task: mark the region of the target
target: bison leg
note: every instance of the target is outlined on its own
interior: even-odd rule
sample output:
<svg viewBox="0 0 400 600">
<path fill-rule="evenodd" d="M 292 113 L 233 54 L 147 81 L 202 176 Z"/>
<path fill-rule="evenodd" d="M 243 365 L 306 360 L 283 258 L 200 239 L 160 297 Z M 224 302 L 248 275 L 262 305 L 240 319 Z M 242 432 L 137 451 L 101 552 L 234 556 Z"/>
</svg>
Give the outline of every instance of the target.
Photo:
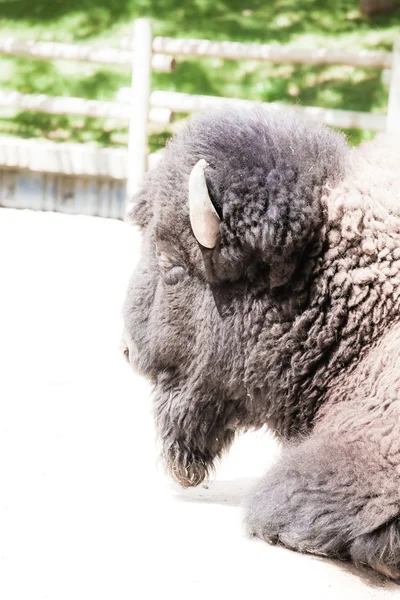
<svg viewBox="0 0 400 600">
<path fill-rule="evenodd" d="M 386 576 L 395 579 L 400 579 L 400 519 L 395 518 L 374 531 L 357 537 L 352 543 L 350 547 L 350 554 L 351 558 L 356 564 L 367 565 Z"/>
<path fill-rule="evenodd" d="M 285 448 L 277 465 L 270 470 L 254 491 L 248 503 L 246 521 L 249 534 L 271 543 L 278 543 L 298 551 L 333 557 L 349 558 L 359 564 L 365 564 L 390 577 L 396 578 L 400 576 L 400 491 L 400 458 L 397 426 L 398 420 L 374 418 L 352 420 L 352 416 L 343 419 L 343 413 L 339 420 L 326 421 L 321 427 L 316 427 L 311 436 L 301 443 Z"/>
</svg>

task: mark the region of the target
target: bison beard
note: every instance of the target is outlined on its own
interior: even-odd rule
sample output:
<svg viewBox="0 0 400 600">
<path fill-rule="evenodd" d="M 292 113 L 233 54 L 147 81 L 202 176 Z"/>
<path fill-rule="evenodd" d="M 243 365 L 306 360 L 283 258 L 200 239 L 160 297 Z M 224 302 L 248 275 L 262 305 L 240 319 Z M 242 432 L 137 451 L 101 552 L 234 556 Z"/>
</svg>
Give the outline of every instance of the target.
<svg viewBox="0 0 400 600">
<path fill-rule="evenodd" d="M 230 401 L 215 400 L 215 389 L 213 395 L 206 389 L 187 388 L 185 384 L 179 389 L 170 388 L 167 382 L 158 383 L 155 392 L 155 417 L 158 435 L 161 442 L 162 453 L 168 473 L 183 487 L 197 486 L 214 471 L 214 463 L 231 444 L 235 437 L 238 409 L 234 402 Z M 183 400 L 189 396 L 192 401 L 190 407 L 186 406 Z"/>
<path fill-rule="evenodd" d="M 215 472 L 215 462 L 227 451 L 234 440 L 240 424 L 243 428 L 246 420 L 238 402 L 228 398 L 216 397 L 217 391 L 210 392 L 207 388 L 193 389 L 183 383 L 181 387 L 177 389 L 159 381 L 155 389 L 154 412 L 158 437 L 160 441 L 162 455 L 167 471 L 178 483 L 184 487 L 196 486 Z M 192 400 L 189 408 L 184 400 L 188 397 Z"/>
<path fill-rule="evenodd" d="M 125 338 L 132 365 L 153 382 L 155 391 L 155 419 L 167 470 L 183 487 L 197 485 L 215 468 L 216 462 L 240 431 L 267 425 L 285 443 L 279 460 L 255 489 L 247 505 L 246 524 L 250 535 L 304 552 L 350 559 L 394 578 L 400 576 L 400 203 L 400 152 L 396 141 L 384 136 L 350 151 L 339 134 L 302 122 L 289 115 L 279 116 L 259 110 L 228 110 L 201 117 L 188 124 L 169 145 L 157 167 L 148 173 L 131 216 L 142 232 L 142 257 L 130 283 L 124 308 Z"/>
</svg>

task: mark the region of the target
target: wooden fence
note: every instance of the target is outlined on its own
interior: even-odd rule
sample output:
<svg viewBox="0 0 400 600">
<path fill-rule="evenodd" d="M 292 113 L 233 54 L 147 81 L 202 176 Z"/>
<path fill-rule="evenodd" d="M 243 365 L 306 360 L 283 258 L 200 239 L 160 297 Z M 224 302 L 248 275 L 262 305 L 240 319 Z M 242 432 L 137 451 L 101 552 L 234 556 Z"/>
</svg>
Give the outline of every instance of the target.
<svg viewBox="0 0 400 600">
<path fill-rule="evenodd" d="M 30 142 L 7 138 L 0 145 L 0 205 L 32 205 L 28 197 L 35 189 L 35 207 L 120 217 L 124 211 L 124 198 L 131 199 L 141 183 L 149 165 L 148 148 L 148 133 L 161 130 L 171 124 L 175 113 L 193 113 L 218 106 L 231 105 L 247 106 L 257 104 L 270 110 L 291 110 L 301 114 L 304 118 L 337 127 L 400 132 L 400 40 L 396 41 L 392 52 L 363 50 L 357 52 L 329 49 L 308 49 L 285 46 L 190 39 L 175 39 L 152 36 L 151 23 L 146 18 L 135 21 L 133 38 L 122 43 L 120 48 L 100 48 L 75 44 L 0 39 L 0 54 L 52 60 L 70 60 L 108 65 L 127 66 L 132 69 L 132 86 L 127 90 L 121 90 L 118 102 L 110 102 L 14 92 L 0 91 L 0 107 L 16 110 L 27 110 L 66 115 L 74 115 L 116 119 L 129 126 L 129 149 L 116 150 L 110 149 L 99 150 L 92 146 Z M 176 67 L 176 59 L 182 56 L 216 58 L 227 60 L 253 60 L 280 63 L 296 63 L 312 65 L 344 65 L 391 70 L 387 115 L 276 103 L 257 103 L 242 99 L 225 98 L 151 90 L 152 71 L 170 72 Z M 15 196 L 27 193 L 27 200 Z M 126 184 L 126 193 L 121 192 Z M 50 199 L 53 192 L 56 200 Z M 120 168 L 115 167 L 119 160 Z M 93 201 L 97 194 L 98 202 Z"/>
<path fill-rule="evenodd" d="M 56 144 L 47 141 L 25 140 L 9 137 L 1 137 L 0 142 L 0 206 L 11 208 L 27 208 L 39 210 L 50 210 L 74 214 L 83 214 L 122 219 L 126 211 L 126 184 L 128 172 L 128 153 L 126 148 L 98 148 L 90 144 Z M 154 153 L 149 158 L 149 167 L 156 163 L 161 153 Z"/>
<path fill-rule="evenodd" d="M 173 112 L 192 112 L 229 104 L 248 106 L 255 103 L 244 100 L 164 92 L 151 92 L 149 86 L 151 75 L 151 67 L 148 57 L 155 53 L 177 57 L 182 56 L 216 58 L 236 60 L 254 60 L 281 63 L 287 62 L 314 65 L 331 65 L 336 64 L 360 67 L 391 69 L 391 76 L 387 116 L 355 111 L 349 111 L 316 107 L 290 106 L 277 103 L 258 103 L 269 109 L 282 110 L 292 110 L 300 114 L 305 118 L 338 127 L 370 129 L 376 131 L 386 130 L 400 133 L 400 41 L 395 42 L 393 52 L 364 50 L 356 52 L 328 49 L 309 49 L 263 44 L 249 44 L 233 42 L 215 42 L 208 40 L 163 38 L 159 37 L 152 38 L 150 21 L 142 19 L 135 22 L 134 40 L 140 40 L 140 45 L 134 41 L 134 47 L 141 47 L 141 52 L 136 54 L 133 63 L 133 80 L 131 100 L 135 110 L 135 120 L 131 122 L 129 164 L 134 164 L 138 167 L 130 173 L 127 186 L 128 199 L 132 197 L 135 191 L 141 185 L 146 169 L 147 146 L 144 131 L 145 117 L 150 109 L 157 107 L 169 108 Z"/>
</svg>

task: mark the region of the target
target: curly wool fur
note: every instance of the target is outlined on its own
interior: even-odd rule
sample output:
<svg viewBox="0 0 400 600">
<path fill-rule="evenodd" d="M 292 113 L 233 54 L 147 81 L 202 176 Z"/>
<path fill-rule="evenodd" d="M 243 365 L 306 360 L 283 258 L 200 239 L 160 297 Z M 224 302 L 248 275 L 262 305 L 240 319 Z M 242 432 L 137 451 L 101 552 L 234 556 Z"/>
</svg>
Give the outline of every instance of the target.
<svg viewBox="0 0 400 600">
<path fill-rule="evenodd" d="M 332 556 L 347 556 L 393 577 L 400 576 L 400 448 L 398 429 L 400 330 L 398 326 L 400 286 L 400 153 L 390 139 L 382 137 L 350 151 L 340 135 L 289 116 L 283 117 L 258 110 L 218 112 L 195 120 L 170 144 L 160 165 L 148 174 L 145 186 L 138 196 L 133 217 L 143 231 L 143 255 L 129 287 L 124 311 L 126 340 L 132 364 L 154 382 L 156 421 L 168 470 L 183 485 L 196 485 L 205 477 L 220 454 L 230 446 L 236 431 L 267 424 L 286 444 L 280 460 L 259 485 L 249 502 L 247 522 L 251 534 L 303 551 Z M 192 168 L 201 157 L 207 161 L 206 179 L 212 201 L 221 217 L 219 242 L 212 251 L 200 247 L 190 228 L 186 185 Z"/>
</svg>

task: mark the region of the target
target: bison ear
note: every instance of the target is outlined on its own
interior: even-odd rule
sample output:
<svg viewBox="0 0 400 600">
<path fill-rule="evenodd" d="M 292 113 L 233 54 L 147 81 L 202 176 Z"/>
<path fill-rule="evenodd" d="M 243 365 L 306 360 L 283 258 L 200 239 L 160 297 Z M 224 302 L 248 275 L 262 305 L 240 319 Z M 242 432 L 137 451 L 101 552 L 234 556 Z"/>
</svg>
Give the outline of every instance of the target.
<svg viewBox="0 0 400 600">
<path fill-rule="evenodd" d="M 285 260 L 273 259 L 270 263 L 269 281 L 271 289 L 280 287 L 288 282 L 291 278 L 296 267 L 295 260 Z"/>
<path fill-rule="evenodd" d="M 201 158 L 192 170 L 189 179 L 189 211 L 192 230 L 197 240 L 201 246 L 210 249 L 215 247 L 220 234 L 220 219 L 210 197 L 205 176 L 205 171 L 207 164 L 205 160 Z"/>
</svg>

